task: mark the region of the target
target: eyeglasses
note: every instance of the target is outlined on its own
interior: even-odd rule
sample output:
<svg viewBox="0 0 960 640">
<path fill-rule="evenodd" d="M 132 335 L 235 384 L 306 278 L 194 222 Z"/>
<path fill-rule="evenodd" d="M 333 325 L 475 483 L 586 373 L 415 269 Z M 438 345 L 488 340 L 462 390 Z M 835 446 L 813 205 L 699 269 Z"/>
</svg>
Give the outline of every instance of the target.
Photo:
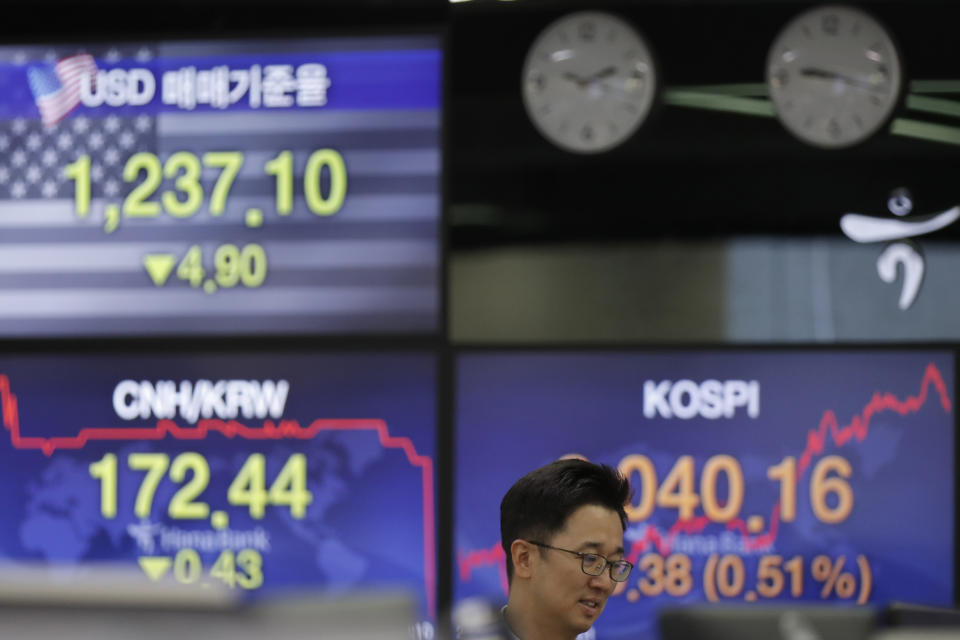
<svg viewBox="0 0 960 640">
<path fill-rule="evenodd" d="M 609 568 L 609 573 L 612 580 L 616 582 L 624 582 L 629 575 L 633 567 L 632 563 L 625 560 L 611 561 L 602 555 L 595 553 L 586 552 L 586 553 L 556 547 L 537 541 L 528 540 L 529 543 L 544 548 L 562 551 L 579 556 L 581 559 L 581 569 L 586 575 L 597 576 L 602 575 L 604 569 Z"/>
</svg>

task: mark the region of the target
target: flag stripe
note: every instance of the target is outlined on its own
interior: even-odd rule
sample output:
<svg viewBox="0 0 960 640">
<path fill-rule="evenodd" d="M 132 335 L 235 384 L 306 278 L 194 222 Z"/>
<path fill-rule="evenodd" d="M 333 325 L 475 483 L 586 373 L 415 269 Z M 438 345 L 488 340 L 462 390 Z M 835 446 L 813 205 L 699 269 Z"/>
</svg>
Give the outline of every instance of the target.
<svg viewBox="0 0 960 640">
<path fill-rule="evenodd" d="M 222 321 L 208 316 L 195 316 L 188 312 L 174 316 L 156 317 L 146 314 L 141 317 L 113 317 L 106 308 L 102 316 L 50 318 L 39 314 L 6 318 L 0 314 L 0 335 L 16 337 L 31 337 L 39 335 L 63 335 L 66 329 L 71 335 L 88 336 L 127 336 L 191 334 L 208 335 L 223 334 Z M 343 311 L 328 315 L 310 313 L 272 316 L 268 318 L 270 330 L 281 333 L 324 333 L 335 334 L 380 333 L 385 334 L 422 333 L 436 325 L 436 311 L 427 307 L 423 310 L 382 313 L 368 310 L 356 312 Z M 259 316 L 246 316 L 232 315 L 228 324 L 231 333 L 237 335 L 263 335 L 266 318 Z"/>
<path fill-rule="evenodd" d="M 234 242 L 242 240 L 244 244 L 251 242 L 298 242 L 308 238 L 322 237 L 326 239 L 350 240 L 423 239 L 437 238 L 439 234 L 438 225 L 431 221 L 359 223 L 347 220 L 339 221 L 335 224 L 319 217 L 314 221 L 304 221 L 272 226 L 272 232 L 269 236 L 261 235 L 263 231 L 252 231 L 234 217 L 234 224 L 228 227 L 210 224 L 152 226 L 148 225 L 129 226 L 123 230 L 123 242 Z M 77 229 L 63 228 L 11 228 L 4 231 L 3 242 L 13 244 L 52 242 L 97 243 L 104 238 L 103 230 L 95 227 Z M 265 226 L 270 226 L 270 218 Z"/>
<path fill-rule="evenodd" d="M 437 272 L 432 266 L 415 267 L 405 266 L 385 269 L 376 266 L 330 269 L 315 271 L 294 268 L 287 270 L 275 268 L 269 272 L 270 287 L 302 287 L 304 282 L 309 281 L 312 287 L 344 287 L 425 286 L 436 286 Z M 0 274 L 0 290 L 12 292 L 18 290 L 78 288 L 103 290 L 123 288 L 127 289 L 153 285 L 144 269 L 128 270 L 121 272 L 83 271 L 83 265 L 78 265 L 76 269 L 66 273 Z M 175 269 L 168 276 L 165 288 L 191 290 L 190 284 L 178 278 Z"/>
<path fill-rule="evenodd" d="M 323 240 L 309 239 L 296 243 L 268 240 L 260 242 L 267 254 L 271 269 L 307 269 L 322 270 L 344 268 L 376 267 L 386 269 L 419 266 L 436 266 L 439 258 L 434 239 Z M 182 243 L 142 242 L 113 243 L 103 241 L 96 243 L 60 243 L 14 244 L 3 247 L 4 260 L 0 261 L 0 273 L 68 273 L 75 270 L 90 272 L 130 272 L 143 270 L 142 258 L 145 254 L 186 250 Z"/>
<path fill-rule="evenodd" d="M 109 316 L 133 318 L 144 315 L 143 309 L 150 308 L 150 316 L 177 317 L 189 309 L 192 314 L 202 317 L 231 316 L 237 314 L 254 317 L 268 317 L 307 314 L 322 314 L 355 313 L 363 311 L 389 313 L 397 311 L 420 312 L 435 306 L 437 302 L 436 286 L 353 286 L 281 287 L 251 290 L 241 286 L 216 291 L 216 305 L 197 305 L 198 300 L 205 300 L 208 296 L 200 289 L 156 288 L 151 284 L 149 288 L 81 289 L 74 288 L 46 289 L 39 291 L 0 291 L 0 304 L 6 318 L 37 316 L 71 318 L 104 316 L 107 309 Z"/>
</svg>

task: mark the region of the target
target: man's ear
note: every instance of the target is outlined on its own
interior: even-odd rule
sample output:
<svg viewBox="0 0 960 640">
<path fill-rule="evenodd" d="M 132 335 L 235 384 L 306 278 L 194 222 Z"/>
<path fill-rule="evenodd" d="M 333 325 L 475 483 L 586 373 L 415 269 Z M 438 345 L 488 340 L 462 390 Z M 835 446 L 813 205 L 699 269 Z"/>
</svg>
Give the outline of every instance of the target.
<svg viewBox="0 0 960 640">
<path fill-rule="evenodd" d="M 510 548 L 513 566 L 513 577 L 528 578 L 532 575 L 533 554 L 532 545 L 521 539 L 515 539 Z"/>
</svg>

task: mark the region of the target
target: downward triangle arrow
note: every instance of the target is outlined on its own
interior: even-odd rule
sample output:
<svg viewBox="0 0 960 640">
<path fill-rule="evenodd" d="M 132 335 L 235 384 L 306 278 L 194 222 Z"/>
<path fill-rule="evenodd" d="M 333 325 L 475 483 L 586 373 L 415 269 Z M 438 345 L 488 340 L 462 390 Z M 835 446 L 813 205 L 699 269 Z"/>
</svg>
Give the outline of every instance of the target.
<svg viewBox="0 0 960 640">
<path fill-rule="evenodd" d="M 156 582 L 163 578 L 172 565 L 172 558 L 164 556 L 144 556 L 137 559 L 143 571 L 151 580 Z"/>
<path fill-rule="evenodd" d="M 176 262 L 176 256 L 173 254 L 148 254 L 143 257 L 143 263 L 151 279 L 156 286 L 163 286 L 170 274 Z"/>
</svg>

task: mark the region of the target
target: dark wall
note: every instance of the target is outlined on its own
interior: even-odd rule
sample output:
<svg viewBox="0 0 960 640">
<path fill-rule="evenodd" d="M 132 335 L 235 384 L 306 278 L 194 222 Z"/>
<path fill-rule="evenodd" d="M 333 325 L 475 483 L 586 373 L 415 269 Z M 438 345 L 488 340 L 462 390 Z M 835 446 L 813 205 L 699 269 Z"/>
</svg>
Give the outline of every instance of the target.
<svg viewBox="0 0 960 640">
<path fill-rule="evenodd" d="M 659 104 L 634 137 L 617 149 L 595 156 L 581 156 L 555 149 L 538 134 L 525 114 L 520 93 L 521 71 L 527 50 L 543 26 L 569 10 L 607 8 L 627 19 L 646 36 L 657 58 L 663 87 L 731 83 L 763 83 L 767 50 L 780 29 L 800 12 L 818 2 L 527 2 L 478 2 L 452 5 L 450 20 L 449 179 L 454 249 L 517 242 L 644 239 L 667 236 L 683 238 L 741 234 L 836 235 L 838 215 L 846 210 L 885 215 L 888 192 L 899 185 L 913 191 L 917 213 L 938 211 L 958 203 L 960 193 L 955 186 L 960 147 L 892 135 L 886 131 L 855 148 L 829 151 L 808 147 L 791 137 L 775 119 Z M 857 2 L 888 27 L 900 47 L 907 85 L 892 118 L 904 117 L 960 126 L 960 119 L 913 112 L 907 108 L 911 80 L 960 79 L 959 3 L 947 1 L 907 2 Z"/>
</svg>

